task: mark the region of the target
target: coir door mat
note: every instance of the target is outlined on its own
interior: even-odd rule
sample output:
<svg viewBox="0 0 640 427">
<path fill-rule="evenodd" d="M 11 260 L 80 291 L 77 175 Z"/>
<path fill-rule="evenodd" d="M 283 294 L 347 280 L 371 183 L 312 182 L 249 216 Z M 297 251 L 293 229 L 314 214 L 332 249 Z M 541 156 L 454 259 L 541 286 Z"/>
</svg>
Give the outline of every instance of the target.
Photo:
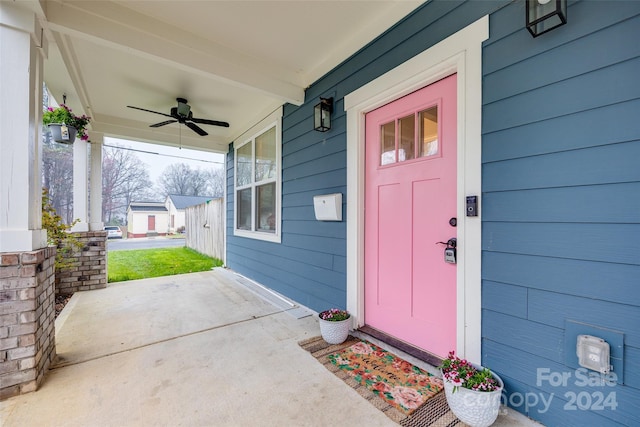
<svg viewBox="0 0 640 427">
<path fill-rule="evenodd" d="M 466 425 L 459 421 L 448 407 L 441 380 L 404 360 L 364 340 L 350 336 L 344 343 L 337 345 L 328 344 L 319 336 L 298 343 L 302 348 L 310 352 L 317 360 L 391 419 L 405 427 L 462 427 Z"/>
</svg>

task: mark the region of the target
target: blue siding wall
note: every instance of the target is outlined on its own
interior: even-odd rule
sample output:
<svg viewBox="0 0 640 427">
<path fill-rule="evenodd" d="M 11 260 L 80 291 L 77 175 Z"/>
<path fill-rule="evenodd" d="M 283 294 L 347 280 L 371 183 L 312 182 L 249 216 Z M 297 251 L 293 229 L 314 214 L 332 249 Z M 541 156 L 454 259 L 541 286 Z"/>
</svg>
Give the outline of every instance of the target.
<svg viewBox="0 0 640 427">
<path fill-rule="evenodd" d="M 346 191 L 346 126 L 342 97 L 485 15 L 490 13 L 490 38 L 483 48 L 483 193 L 481 206 L 483 223 L 482 280 L 483 294 L 482 357 L 506 382 L 510 406 L 550 426 L 640 425 L 640 249 L 640 1 L 570 1 L 567 24 L 534 40 L 524 28 L 524 1 L 465 1 L 433 0 L 425 5 L 308 88 L 304 106 L 285 106 L 283 122 L 282 244 L 233 237 L 233 146 L 228 157 L 228 226 L 227 265 L 317 311 L 333 306 L 346 306 L 346 224 L 314 221 L 312 202 L 313 195 Z M 622 366 L 616 386 L 581 386 L 576 376 L 574 333 L 584 323 L 584 333 L 623 337 L 624 345 L 612 348 L 612 355 Z M 325 134 L 312 131 L 312 111 L 320 96 L 335 99 L 332 129 Z M 554 385 L 540 377 L 539 371 L 571 374 L 565 384 Z"/>
<path fill-rule="evenodd" d="M 483 363 L 496 369 L 505 381 L 513 407 L 545 424 L 563 426 L 640 425 L 640 381 L 640 166 L 640 13 L 640 2 L 578 1 L 569 4 L 568 24 L 534 40 L 522 27 L 523 4 L 517 1 L 490 16 L 490 37 L 483 50 Z M 623 335 L 625 345 L 612 349 L 612 356 L 621 361 L 616 386 L 584 385 L 576 371 L 575 336 L 567 332 L 568 323 L 581 332 L 605 337 Z M 559 384 L 546 380 L 542 372 L 564 373 L 568 380 Z"/>
<path fill-rule="evenodd" d="M 230 148 L 228 159 L 228 221 L 227 266 L 317 311 L 332 307 L 346 307 L 346 222 L 320 222 L 315 220 L 312 202 L 314 195 L 340 192 L 346 195 L 346 119 L 343 102 L 344 96 L 421 52 L 462 28 L 507 3 L 501 0 L 488 2 L 442 1 L 427 3 L 310 87 L 307 91 L 305 104 L 299 107 L 286 104 L 283 117 L 282 178 L 282 244 L 276 244 L 233 236 L 233 147 Z M 313 106 L 318 103 L 320 97 L 334 97 L 334 112 L 332 116 L 332 129 L 324 134 L 313 130 Z M 343 196 L 343 217 L 346 217 L 346 198 Z"/>
</svg>

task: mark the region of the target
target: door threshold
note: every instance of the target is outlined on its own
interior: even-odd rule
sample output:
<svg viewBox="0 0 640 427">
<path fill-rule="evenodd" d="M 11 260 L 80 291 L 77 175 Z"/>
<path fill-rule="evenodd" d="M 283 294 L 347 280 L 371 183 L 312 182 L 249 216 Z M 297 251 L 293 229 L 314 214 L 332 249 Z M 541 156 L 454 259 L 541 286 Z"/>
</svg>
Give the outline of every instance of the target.
<svg viewBox="0 0 640 427">
<path fill-rule="evenodd" d="M 355 331 L 362 334 L 376 339 L 416 359 L 429 365 L 434 368 L 440 366 L 443 360 L 442 358 L 434 354 L 414 346 L 408 343 L 367 325 L 364 325 Z"/>
</svg>

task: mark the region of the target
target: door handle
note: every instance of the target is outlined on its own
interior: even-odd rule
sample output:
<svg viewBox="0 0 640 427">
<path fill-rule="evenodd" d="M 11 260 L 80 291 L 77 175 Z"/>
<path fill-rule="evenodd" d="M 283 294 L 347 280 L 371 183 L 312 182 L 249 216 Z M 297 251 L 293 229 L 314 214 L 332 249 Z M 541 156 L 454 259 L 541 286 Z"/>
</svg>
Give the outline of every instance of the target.
<svg viewBox="0 0 640 427">
<path fill-rule="evenodd" d="M 457 240 L 456 238 L 452 238 L 445 242 L 441 242 L 443 241 L 437 242 L 435 243 L 437 244 L 441 244 L 451 248 L 456 248 L 457 246 Z"/>
<path fill-rule="evenodd" d="M 456 264 L 457 260 L 456 248 L 457 244 L 457 238 L 452 238 L 445 242 L 436 242 L 436 244 L 441 244 L 446 246 L 444 250 L 444 262 L 451 264 Z"/>
</svg>

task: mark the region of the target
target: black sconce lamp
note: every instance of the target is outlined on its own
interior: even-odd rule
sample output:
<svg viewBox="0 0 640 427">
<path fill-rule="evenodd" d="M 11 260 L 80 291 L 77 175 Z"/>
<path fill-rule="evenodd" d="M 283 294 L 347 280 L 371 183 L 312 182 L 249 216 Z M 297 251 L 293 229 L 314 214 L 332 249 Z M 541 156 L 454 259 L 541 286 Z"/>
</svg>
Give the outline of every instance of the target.
<svg viewBox="0 0 640 427">
<path fill-rule="evenodd" d="M 316 131 L 325 132 L 331 129 L 331 115 L 333 107 L 333 98 L 320 98 L 321 102 L 314 106 L 314 128 Z"/>
<path fill-rule="evenodd" d="M 526 26 L 528 30 L 534 38 L 567 23 L 567 0 L 526 0 Z"/>
</svg>

